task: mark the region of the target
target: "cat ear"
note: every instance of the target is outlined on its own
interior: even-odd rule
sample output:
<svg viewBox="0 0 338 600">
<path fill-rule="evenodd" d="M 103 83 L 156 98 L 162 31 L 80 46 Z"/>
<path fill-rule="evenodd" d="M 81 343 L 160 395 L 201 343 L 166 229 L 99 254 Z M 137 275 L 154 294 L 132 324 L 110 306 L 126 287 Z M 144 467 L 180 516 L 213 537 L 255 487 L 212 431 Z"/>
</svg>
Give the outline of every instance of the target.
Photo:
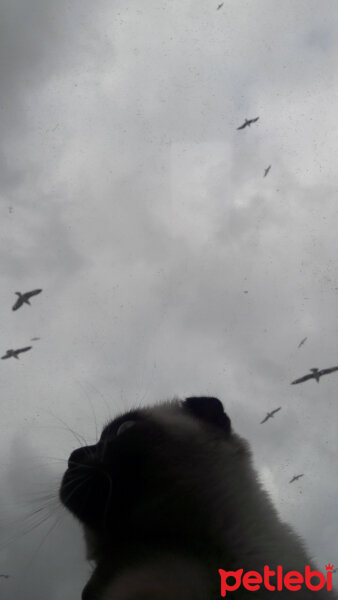
<svg viewBox="0 0 338 600">
<path fill-rule="evenodd" d="M 183 408 L 187 410 L 196 417 L 223 430 L 225 433 L 230 434 L 231 430 L 231 423 L 230 419 L 226 413 L 220 400 L 214 397 L 202 397 L 189 397 L 185 399 L 182 404 Z"/>
</svg>

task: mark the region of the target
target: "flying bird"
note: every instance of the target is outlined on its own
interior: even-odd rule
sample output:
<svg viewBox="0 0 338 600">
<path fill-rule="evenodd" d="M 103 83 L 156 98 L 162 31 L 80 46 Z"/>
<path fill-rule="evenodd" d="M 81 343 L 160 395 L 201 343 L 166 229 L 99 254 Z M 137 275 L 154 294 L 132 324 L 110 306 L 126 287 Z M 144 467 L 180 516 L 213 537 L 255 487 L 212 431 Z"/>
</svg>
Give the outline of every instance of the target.
<svg viewBox="0 0 338 600">
<path fill-rule="evenodd" d="M 0 574 L 0 578 L 4 578 L 8 579 L 10 576 L 7 574 Z"/>
<path fill-rule="evenodd" d="M 275 413 L 277 413 L 280 409 L 281 411 L 281 407 L 278 408 L 270 412 L 267 412 L 266 416 L 261 422 L 261 424 L 265 423 L 268 419 L 273 417 Z"/>
<path fill-rule="evenodd" d="M 304 344 L 307 339 L 307 337 L 306 337 L 302 339 L 298 346 L 298 348 L 299 348 Z"/>
<path fill-rule="evenodd" d="M 220 4 L 219 4 L 217 8 L 217 10 L 219 10 L 223 7 L 224 3 L 224 2 Z"/>
<path fill-rule="evenodd" d="M 31 341 L 37 341 L 41 339 L 40 337 L 35 337 L 31 338 Z"/>
<path fill-rule="evenodd" d="M 304 474 L 298 474 L 300 475 L 293 476 L 293 478 L 288 482 L 291 483 L 292 483 L 297 480 L 304 476 Z"/>
<path fill-rule="evenodd" d="M 296 384 L 304 382 L 310 379 L 315 379 L 319 384 L 320 377 L 338 370 L 338 366 L 334 367 L 320 370 L 317 368 L 311 368 L 310 370 L 312 373 L 306 375 L 298 379 L 294 380 L 291 384 Z"/>
<path fill-rule="evenodd" d="M 248 126 L 249 126 L 253 123 L 257 122 L 259 118 L 259 117 L 252 119 L 245 119 L 244 123 L 236 129 L 239 130 L 243 129 Z"/>
<path fill-rule="evenodd" d="M 23 293 L 17 292 L 14 293 L 19 297 L 11 309 L 14 311 L 18 309 L 25 303 L 30 305 L 30 298 L 42 292 L 42 289 L 37 289 L 32 291 Z"/>
<path fill-rule="evenodd" d="M 30 350 L 32 347 L 33 346 L 29 346 L 27 347 L 26 347 L 14 350 L 12 349 L 7 350 L 5 355 L 0 358 L 3 359 L 7 359 L 11 357 L 13 357 L 17 359 L 19 359 L 19 354 Z"/>
<path fill-rule="evenodd" d="M 268 174 L 271 168 L 271 165 L 270 165 L 264 170 L 264 174 L 263 177 L 265 178 Z"/>
</svg>

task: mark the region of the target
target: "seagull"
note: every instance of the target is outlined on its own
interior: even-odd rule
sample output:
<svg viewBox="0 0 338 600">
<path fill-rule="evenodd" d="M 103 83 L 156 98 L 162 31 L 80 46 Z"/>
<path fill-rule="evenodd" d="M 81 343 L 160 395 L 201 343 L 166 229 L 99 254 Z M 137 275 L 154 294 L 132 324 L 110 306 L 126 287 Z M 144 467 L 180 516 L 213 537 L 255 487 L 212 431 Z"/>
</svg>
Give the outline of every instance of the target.
<svg viewBox="0 0 338 600">
<path fill-rule="evenodd" d="M 248 126 L 249 126 L 253 123 L 257 122 L 259 118 L 258 116 L 257 118 L 251 119 L 245 119 L 244 123 L 239 127 L 236 129 L 239 130 L 243 129 Z"/>
<path fill-rule="evenodd" d="M 306 337 L 302 339 L 298 346 L 298 348 L 299 348 L 304 344 L 307 339 L 307 337 Z"/>
<path fill-rule="evenodd" d="M 265 418 L 261 421 L 261 424 L 265 423 L 268 419 L 273 417 L 275 413 L 277 413 L 280 409 L 281 411 L 281 407 L 278 408 L 270 412 L 267 412 L 267 414 Z"/>
<path fill-rule="evenodd" d="M 264 175 L 263 177 L 265 178 L 269 172 L 271 168 L 271 165 L 269 165 L 264 171 Z"/>
<path fill-rule="evenodd" d="M 32 347 L 33 346 L 30 346 L 26 347 L 14 350 L 12 349 L 7 350 L 5 355 L 0 358 L 3 359 L 7 359 L 11 357 L 13 357 L 17 359 L 19 359 L 19 354 L 27 351 L 31 349 Z"/>
<path fill-rule="evenodd" d="M 338 370 L 338 366 L 334 367 L 320 370 L 317 368 L 311 368 L 312 373 L 306 375 L 298 379 L 294 380 L 291 384 L 296 384 L 301 383 L 313 378 L 314 379 L 319 383 L 320 377 L 322 376 Z"/>
<path fill-rule="evenodd" d="M 23 293 L 17 292 L 14 293 L 19 297 L 11 309 L 14 311 L 18 309 L 25 303 L 30 305 L 29 299 L 33 296 L 34 296 L 42 292 L 42 289 L 37 289 L 32 291 Z"/>
<path fill-rule="evenodd" d="M 292 483 L 297 480 L 304 476 L 304 474 L 298 474 L 300 475 L 293 476 L 293 478 L 288 482 L 291 483 Z"/>
<path fill-rule="evenodd" d="M 219 4 L 217 8 L 217 10 L 220 10 L 224 4 L 224 2 L 220 4 Z"/>
</svg>

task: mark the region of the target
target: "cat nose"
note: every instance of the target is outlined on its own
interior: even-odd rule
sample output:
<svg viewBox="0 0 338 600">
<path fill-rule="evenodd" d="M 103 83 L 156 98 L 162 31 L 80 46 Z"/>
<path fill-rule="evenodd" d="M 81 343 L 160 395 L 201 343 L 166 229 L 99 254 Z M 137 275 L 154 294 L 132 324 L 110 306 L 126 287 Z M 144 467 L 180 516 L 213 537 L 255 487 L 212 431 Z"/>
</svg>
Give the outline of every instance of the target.
<svg viewBox="0 0 338 600">
<path fill-rule="evenodd" d="M 86 446 L 79 448 L 72 452 L 69 458 L 68 463 L 68 467 L 71 468 L 77 466 L 81 466 L 93 464 L 97 461 L 97 444 L 92 446 Z"/>
</svg>

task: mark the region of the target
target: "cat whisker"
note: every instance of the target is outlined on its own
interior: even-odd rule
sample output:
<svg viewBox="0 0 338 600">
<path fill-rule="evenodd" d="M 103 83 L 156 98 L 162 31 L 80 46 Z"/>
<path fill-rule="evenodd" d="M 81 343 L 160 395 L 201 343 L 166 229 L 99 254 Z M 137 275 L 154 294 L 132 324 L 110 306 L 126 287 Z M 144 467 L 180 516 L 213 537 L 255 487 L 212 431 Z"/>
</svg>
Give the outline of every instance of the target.
<svg viewBox="0 0 338 600">
<path fill-rule="evenodd" d="M 95 427 L 95 434 L 96 444 L 98 440 L 98 432 L 97 421 L 95 413 L 91 399 L 87 391 L 80 381 L 77 381 L 78 385 L 80 385 L 83 390 L 90 405 L 92 413 L 94 419 Z"/>
<path fill-rule="evenodd" d="M 72 486 L 76 483 L 79 482 L 81 483 L 89 480 L 90 476 L 88 474 L 85 478 L 83 475 L 76 475 L 78 476 L 74 476 L 71 480 L 67 482 L 62 485 L 63 490 L 64 490 Z"/>
<path fill-rule="evenodd" d="M 112 420 L 112 416 L 111 411 L 108 404 L 106 399 L 104 395 L 92 384 L 90 382 L 86 381 L 86 385 L 91 388 L 94 392 L 98 394 L 103 401 L 107 410 L 108 417 L 108 421 L 110 421 Z"/>
<path fill-rule="evenodd" d="M 27 511 L 27 506 L 28 502 L 31 504 L 39 504 L 39 508 L 47 509 L 54 504 L 60 504 L 58 498 L 58 493 L 53 493 L 48 495 L 39 495 L 30 498 L 26 496 L 25 501 L 22 500 L 21 502 L 17 501 L 13 504 L 12 501 L 8 509 L 13 511 L 20 512 L 25 511 L 26 515 L 20 515 L 19 519 L 24 520 L 22 521 L 29 519 L 31 515 L 35 513 L 35 508 L 31 511 Z M 8 516 L 3 517 L 3 522 L 6 526 L 8 523 Z M 18 519 L 16 516 L 16 523 Z M 7 508 L 5 504 L 5 509 Z"/>
<path fill-rule="evenodd" d="M 27 499 L 30 503 L 42 505 L 43 502 L 45 506 L 46 506 L 52 503 L 53 502 L 58 500 L 58 496 L 57 492 L 52 494 L 40 494 L 34 497 L 28 498 Z"/>
<path fill-rule="evenodd" d="M 72 470 L 79 469 L 92 469 L 96 467 L 92 464 L 81 464 L 75 461 L 68 460 L 70 467 L 71 465 Z M 93 458 L 93 455 L 88 453 L 87 455 L 89 458 Z"/>
<path fill-rule="evenodd" d="M 66 430 L 70 431 L 77 441 L 80 446 L 87 446 L 88 444 L 84 437 L 76 432 L 62 419 L 58 416 L 53 413 L 50 409 L 42 409 L 44 410 L 48 413 L 52 415 L 56 420 L 63 424 L 66 429 Z"/>
<path fill-rule="evenodd" d="M 43 506 L 21 517 L 17 517 L 13 521 L 13 527 L 20 527 L 20 531 L 7 536 L 3 541 L 3 544 L 0 545 L 0 550 L 4 550 L 9 546 L 21 539 L 25 536 L 33 531 L 52 518 L 52 514 L 49 506 Z M 58 509 L 62 509 L 62 504 L 59 502 L 54 505 L 54 512 Z M 6 526 L 10 525 L 6 519 Z M 31 524 L 28 522 L 33 521 Z"/>
<path fill-rule="evenodd" d="M 28 567 L 33 562 L 41 548 L 50 534 L 65 516 L 65 512 L 64 512 L 57 518 L 56 518 L 54 522 L 47 532 L 43 537 L 36 550 L 33 554 L 31 558 L 31 562 L 30 560 L 27 565 Z"/>
<path fill-rule="evenodd" d="M 64 499 L 64 503 L 67 504 L 73 495 L 77 492 L 79 488 L 85 484 L 90 480 L 90 476 L 86 476 L 88 477 L 75 479 L 71 481 L 66 483 L 63 487 L 63 489 L 64 489 L 70 486 L 67 484 L 72 484 L 80 479 L 80 483 L 73 489 L 72 489 L 70 494 Z"/>
</svg>

